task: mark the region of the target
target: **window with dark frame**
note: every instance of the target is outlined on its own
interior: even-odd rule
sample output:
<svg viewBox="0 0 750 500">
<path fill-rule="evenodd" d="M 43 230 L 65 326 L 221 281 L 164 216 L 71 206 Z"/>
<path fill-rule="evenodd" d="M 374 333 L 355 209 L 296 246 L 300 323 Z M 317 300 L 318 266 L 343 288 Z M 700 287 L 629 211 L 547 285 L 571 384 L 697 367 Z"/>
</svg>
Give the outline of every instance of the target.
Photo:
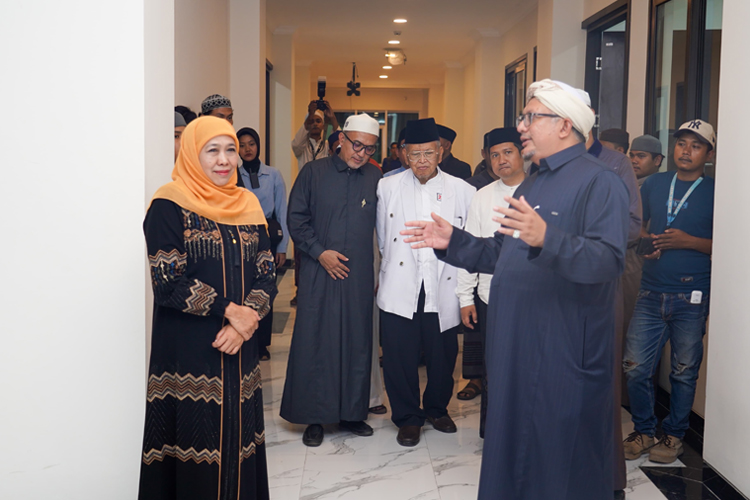
<svg viewBox="0 0 750 500">
<path fill-rule="evenodd" d="M 614 128 L 626 129 L 629 55 L 629 20 L 630 4 L 629 0 L 619 0 L 582 22 L 582 26 L 587 32 L 585 73 L 584 87 L 591 99 L 592 107 L 596 113 L 596 120 L 593 131 L 594 136 L 598 137 L 599 131 Z"/>
<path fill-rule="evenodd" d="M 668 171 L 676 168 L 672 153 L 674 145 L 673 133 L 685 121 L 696 118 L 706 120 L 716 127 L 718 115 L 718 97 L 720 65 L 721 32 L 723 0 L 652 0 L 650 18 L 645 127 L 645 133 L 655 136 L 662 142 L 666 158 L 665 166 Z M 706 164 L 706 175 L 713 176 L 716 167 L 712 164 Z"/>
<path fill-rule="evenodd" d="M 505 108 L 504 119 L 505 127 L 516 127 L 516 119 L 521 113 L 525 105 L 527 82 L 527 55 L 524 55 L 506 66 L 505 91 Z"/>
</svg>

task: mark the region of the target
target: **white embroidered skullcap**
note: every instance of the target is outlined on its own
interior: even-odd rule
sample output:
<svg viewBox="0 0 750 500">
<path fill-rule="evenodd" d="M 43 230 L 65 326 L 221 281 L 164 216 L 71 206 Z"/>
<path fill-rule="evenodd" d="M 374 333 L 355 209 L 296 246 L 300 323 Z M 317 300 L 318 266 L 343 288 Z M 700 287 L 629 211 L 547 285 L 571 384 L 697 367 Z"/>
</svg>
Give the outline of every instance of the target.
<svg viewBox="0 0 750 500">
<path fill-rule="evenodd" d="M 351 116 L 347 119 L 342 130 L 345 132 L 353 131 L 367 133 L 378 137 L 379 135 L 380 129 L 378 121 L 366 113 L 359 113 L 361 114 Z"/>
</svg>

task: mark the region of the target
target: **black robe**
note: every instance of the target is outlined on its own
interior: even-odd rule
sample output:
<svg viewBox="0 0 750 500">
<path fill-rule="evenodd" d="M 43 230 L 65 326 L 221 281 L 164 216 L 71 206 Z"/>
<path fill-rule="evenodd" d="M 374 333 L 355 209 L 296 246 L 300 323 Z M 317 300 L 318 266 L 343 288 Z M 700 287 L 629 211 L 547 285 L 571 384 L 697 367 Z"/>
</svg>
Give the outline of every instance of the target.
<svg viewBox="0 0 750 500">
<path fill-rule="evenodd" d="M 235 355 L 223 354 L 211 345 L 225 322 L 224 311 L 230 301 L 251 307 L 264 317 L 276 292 L 275 271 L 268 237 L 264 226 L 237 226 L 220 224 L 184 209 L 169 200 L 156 199 L 148 210 L 144 225 L 155 302 L 139 495 L 139 500 L 194 500 L 211 498 L 221 500 L 265 500 L 269 498 L 260 369 L 256 336 L 246 341 Z"/>
<path fill-rule="evenodd" d="M 447 252 L 435 252 L 449 264 L 466 268 L 470 272 L 493 273 L 487 322 L 486 359 L 489 398 L 479 491 L 479 500 L 603 500 L 613 496 L 613 410 L 612 385 L 613 367 L 614 295 L 617 278 L 623 272 L 628 229 L 628 193 L 622 181 L 579 144 L 542 160 L 540 168 L 520 185 L 513 197 L 524 196 L 548 224 L 543 248 L 532 248 L 521 240 L 495 234 L 494 238 L 479 239 L 455 228 Z"/>
<path fill-rule="evenodd" d="M 360 421 L 367 419 L 369 403 L 372 342 L 374 286 L 373 263 L 373 238 L 376 214 L 376 186 L 382 175 L 378 167 L 368 163 L 358 169 L 350 169 L 337 155 L 307 163 L 300 172 L 291 191 L 288 208 L 288 227 L 296 248 L 301 251 L 301 261 L 297 309 L 280 414 L 282 418 L 297 424 L 329 424 L 343 420 Z M 342 280 L 333 280 L 317 259 L 324 250 L 335 250 L 350 259 L 344 263 L 350 269 L 348 277 Z"/>
<path fill-rule="evenodd" d="M 439 166 L 442 171 L 449 174 L 462 179 L 468 179 L 472 174 L 470 165 L 456 158 L 451 153 L 448 156 L 444 157 Z"/>
</svg>

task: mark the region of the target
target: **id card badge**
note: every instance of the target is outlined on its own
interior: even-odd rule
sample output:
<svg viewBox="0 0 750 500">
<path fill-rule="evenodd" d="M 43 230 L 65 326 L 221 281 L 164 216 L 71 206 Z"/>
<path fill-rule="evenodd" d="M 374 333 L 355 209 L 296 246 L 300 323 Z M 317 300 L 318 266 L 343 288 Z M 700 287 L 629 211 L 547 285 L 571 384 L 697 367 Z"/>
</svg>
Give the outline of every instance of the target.
<svg viewBox="0 0 750 500">
<path fill-rule="evenodd" d="M 693 290 L 691 296 L 690 303 L 693 304 L 700 304 L 702 300 L 702 292 L 697 290 Z"/>
</svg>

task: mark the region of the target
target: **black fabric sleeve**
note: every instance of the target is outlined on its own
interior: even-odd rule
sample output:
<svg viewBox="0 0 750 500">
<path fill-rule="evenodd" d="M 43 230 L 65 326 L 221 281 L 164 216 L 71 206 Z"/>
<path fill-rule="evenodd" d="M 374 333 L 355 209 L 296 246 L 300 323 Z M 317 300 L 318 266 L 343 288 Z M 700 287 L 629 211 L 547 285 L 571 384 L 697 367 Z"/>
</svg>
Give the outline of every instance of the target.
<svg viewBox="0 0 750 500">
<path fill-rule="evenodd" d="M 276 271 L 273 256 L 270 250 L 270 241 L 265 226 L 256 226 L 259 236 L 259 242 L 254 265 L 255 266 L 252 287 L 250 291 L 244 300 L 243 304 L 256 310 L 262 320 L 270 310 L 273 300 L 277 293 L 276 278 Z"/>
<path fill-rule="evenodd" d="M 180 207 L 171 201 L 160 199 L 153 201 L 147 213 L 143 227 L 146 240 L 152 285 L 156 304 L 161 306 L 174 308 L 186 313 L 202 316 L 214 315 L 223 317 L 229 300 L 219 295 L 213 287 L 197 279 L 189 279 L 186 274 L 188 262 L 183 236 L 183 226 Z"/>
<path fill-rule="evenodd" d="M 444 250 L 435 250 L 436 257 L 449 264 L 464 269 L 470 273 L 478 273 L 493 274 L 502 245 L 503 235 L 497 232 L 493 238 L 478 238 L 461 229 L 454 227 L 448 248 Z"/>
<path fill-rule="evenodd" d="M 308 163 L 301 170 L 292 188 L 289 199 L 287 217 L 287 223 L 291 237 L 298 249 L 317 259 L 326 249 L 319 241 L 312 224 L 311 198 L 312 192 L 312 178 L 313 170 Z"/>
</svg>

